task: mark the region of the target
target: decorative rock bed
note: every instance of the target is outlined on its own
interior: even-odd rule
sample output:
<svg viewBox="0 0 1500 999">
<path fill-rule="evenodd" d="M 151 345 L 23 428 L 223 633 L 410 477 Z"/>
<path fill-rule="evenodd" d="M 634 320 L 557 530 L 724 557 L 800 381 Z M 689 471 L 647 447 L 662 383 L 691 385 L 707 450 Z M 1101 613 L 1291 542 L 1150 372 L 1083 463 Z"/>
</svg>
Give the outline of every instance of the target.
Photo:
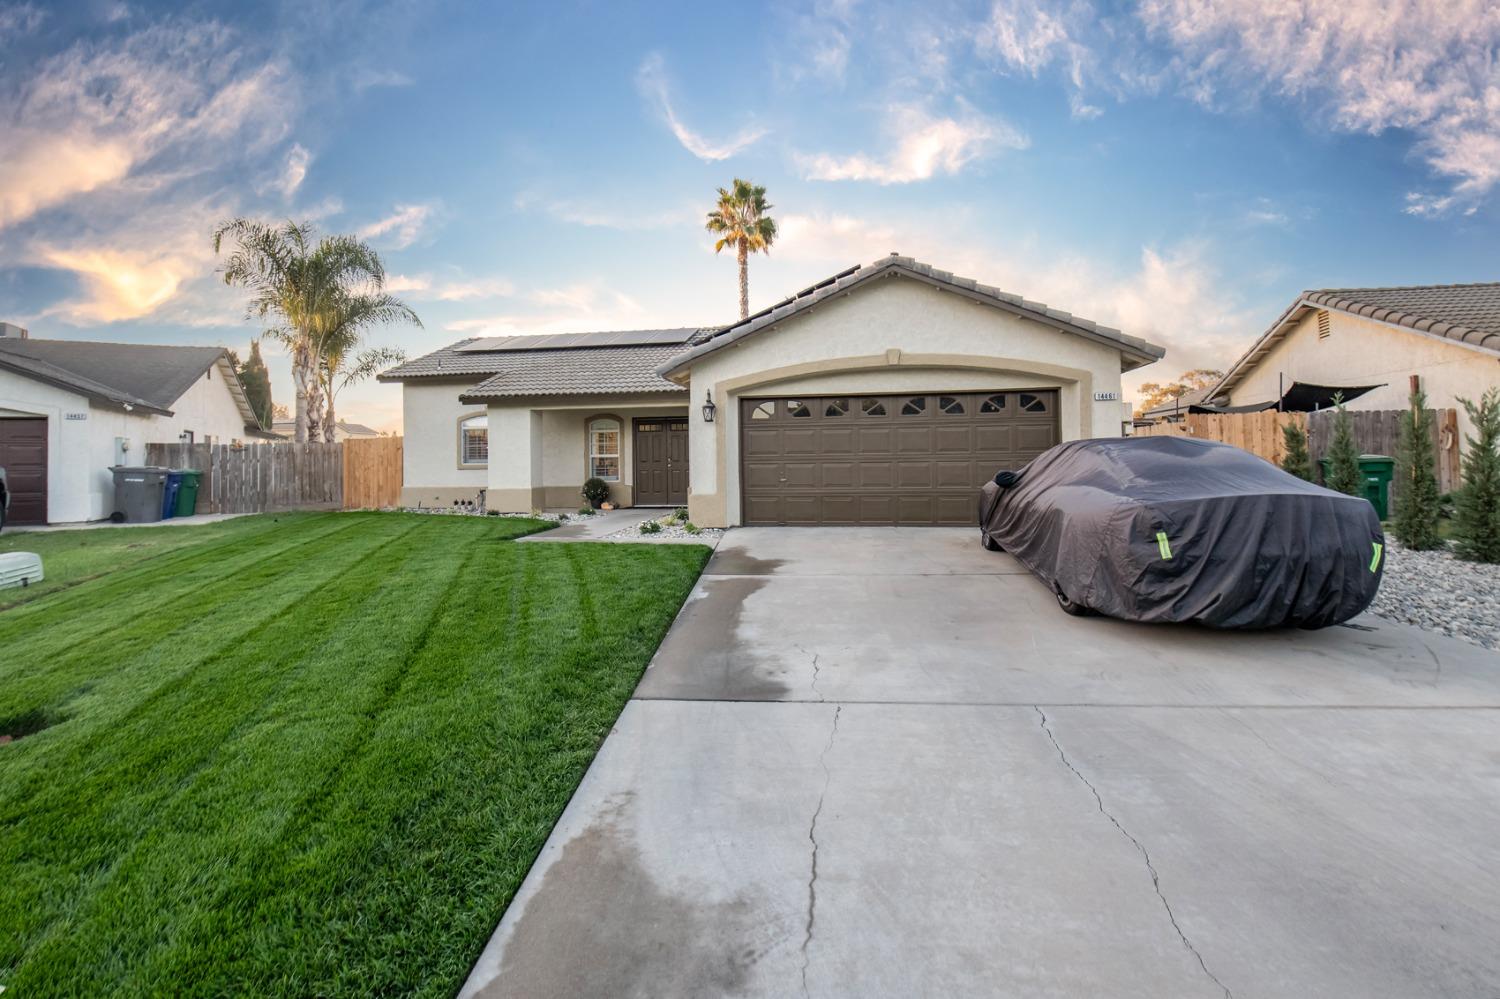
<svg viewBox="0 0 1500 999">
<path fill-rule="evenodd" d="M 715 546 L 724 533 L 724 529 L 703 528 L 694 533 L 688 531 L 682 522 L 676 520 L 669 516 L 633 525 L 605 536 L 605 540 L 625 540 L 643 542 L 692 542 Z M 641 529 L 644 524 L 660 524 L 660 530 L 646 534 Z"/>
<path fill-rule="evenodd" d="M 1489 649 L 1500 650 L 1500 565 L 1477 563 L 1460 560 L 1448 551 L 1409 551 L 1387 536 L 1385 576 L 1369 611 L 1378 616 L 1463 640 Z"/>
<path fill-rule="evenodd" d="M 482 511 L 472 506 L 456 506 L 452 507 L 404 507 L 401 512 L 429 515 L 464 516 L 490 516 L 558 522 L 569 522 L 570 515 L 546 512 L 516 513 L 503 513 Z"/>
</svg>

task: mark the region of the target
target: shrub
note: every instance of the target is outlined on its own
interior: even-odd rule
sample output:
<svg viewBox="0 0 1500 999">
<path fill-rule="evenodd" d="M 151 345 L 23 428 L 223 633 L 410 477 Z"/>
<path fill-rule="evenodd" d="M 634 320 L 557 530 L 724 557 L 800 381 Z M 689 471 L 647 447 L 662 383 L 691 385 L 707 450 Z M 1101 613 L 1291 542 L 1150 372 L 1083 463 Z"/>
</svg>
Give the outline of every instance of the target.
<svg viewBox="0 0 1500 999">
<path fill-rule="evenodd" d="M 1433 413 L 1426 408 L 1426 394 L 1417 388 L 1410 397 L 1408 410 L 1401 415 L 1395 471 L 1395 482 L 1398 490 L 1392 530 L 1397 539 L 1409 549 L 1428 550 L 1445 547 L 1436 527 L 1440 512 L 1440 497 L 1435 471 L 1436 455 L 1433 440 Z"/>
<path fill-rule="evenodd" d="M 684 530 L 690 535 L 697 535 L 701 533 L 701 529 L 689 520 L 684 523 Z"/>
<path fill-rule="evenodd" d="M 589 506 L 583 506 L 576 511 L 578 516 L 592 516 L 595 512 L 593 508 Z"/>
<path fill-rule="evenodd" d="M 1466 399 L 1460 399 L 1475 427 L 1476 436 L 1466 436 L 1466 449 L 1462 463 L 1463 488 L 1456 494 L 1456 508 L 1453 531 L 1458 555 L 1467 560 L 1500 564 L 1500 390 L 1490 388 L 1476 404 Z"/>
<path fill-rule="evenodd" d="M 688 519 L 688 512 L 686 508 L 677 508 L 672 515 L 673 519 L 679 522 L 686 522 Z"/>
<path fill-rule="evenodd" d="M 1312 466 L 1308 447 L 1307 433 L 1295 421 L 1288 421 L 1283 427 L 1285 453 L 1281 465 L 1283 470 L 1306 481 L 1313 481 Z"/>
<path fill-rule="evenodd" d="M 662 526 L 658 521 L 651 520 L 641 524 L 640 529 L 640 533 L 649 535 L 658 533 L 662 530 Z"/>
<path fill-rule="evenodd" d="M 590 477 L 583 485 L 581 494 L 589 503 L 591 507 L 596 508 L 609 499 L 609 485 L 603 480 L 596 477 Z"/>
<path fill-rule="evenodd" d="M 1363 496 L 1364 486 L 1363 476 L 1359 467 L 1359 451 L 1353 436 L 1352 420 L 1342 402 L 1342 397 L 1335 395 L 1336 411 L 1333 434 L 1327 456 L 1329 463 L 1325 481 L 1327 488 L 1353 496 Z"/>
</svg>

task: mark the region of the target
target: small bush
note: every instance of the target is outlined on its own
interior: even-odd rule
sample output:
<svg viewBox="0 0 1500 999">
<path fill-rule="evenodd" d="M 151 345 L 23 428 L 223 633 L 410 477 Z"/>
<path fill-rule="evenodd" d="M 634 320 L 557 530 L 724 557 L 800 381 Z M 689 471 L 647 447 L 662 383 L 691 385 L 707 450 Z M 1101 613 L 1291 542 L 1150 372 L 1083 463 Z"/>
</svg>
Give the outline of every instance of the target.
<svg viewBox="0 0 1500 999">
<path fill-rule="evenodd" d="M 1327 456 L 1329 462 L 1324 485 L 1328 488 L 1352 496 L 1364 496 L 1364 478 L 1359 466 L 1359 451 L 1353 435 L 1352 419 L 1344 406 L 1341 395 L 1336 395 L 1334 400 L 1336 407 L 1333 434 Z"/>
<path fill-rule="evenodd" d="M 690 535 L 697 535 L 701 533 L 701 528 L 690 521 L 686 521 L 684 524 L 684 530 Z"/>
<path fill-rule="evenodd" d="M 1466 435 L 1466 447 L 1462 463 L 1463 488 L 1456 493 L 1456 510 L 1454 534 L 1458 556 L 1467 560 L 1491 563 L 1500 562 L 1500 390 L 1492 389 L 1485 393 L 1477 403 L 1460 398 L 1474 425 L 1477 436 Z"/>
<path fill-rule="evenodd" d="M 1296 422 L 1288 421 L 1283 427 L 1285 453 L 1281 465 L 1283 470 L 1306 481 L 1313 481 L 1312 466 L 1308 448 L 1307 434 Z"/>
<path fill-rule="evenodd" d="M 595 512 L 593 508 L 588 506 L 583 506 L 576 511 L 577 515 L 582 517 L 593 516 Z"/>
<path fill-rule="evenodd" d="M 609 499 L 609 485 L 603 480 L 596 477 L 590 477 L 584 484 L 581 491 L 583 498 L 587 500 L 592 507 L 596 508 Z"/>
<path fill-rule="evenodd" d="M 677 508 L 672 515 L 672 518 L 680 523 L 688 521 L 688 512 L 686 508 Z"/>
<path fill-rule="evenodd" d="M 662 529 L 662 525 L 658 522 L 653 520 L 644 522 L 640 527 L 640 533 L 649 535 L 659 533 Z"/>
</svg>

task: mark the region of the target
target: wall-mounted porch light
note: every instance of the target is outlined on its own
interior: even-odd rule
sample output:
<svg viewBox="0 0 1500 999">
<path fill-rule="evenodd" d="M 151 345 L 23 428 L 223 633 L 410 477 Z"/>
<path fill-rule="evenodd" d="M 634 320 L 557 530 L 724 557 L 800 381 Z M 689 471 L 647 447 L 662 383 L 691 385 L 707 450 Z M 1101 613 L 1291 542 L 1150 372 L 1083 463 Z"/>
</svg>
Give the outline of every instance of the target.
<svg viewBox="0 0 1500 999">
<path fill-rule="evenodd" d="M 705 402 L 702 408 L 702 414 L 704 422 L 709 423 L 713 423 L 715 418 L 716 406 L 713 400 L 710 392 L 706 390 L 705 397 Z"/>
</svg>

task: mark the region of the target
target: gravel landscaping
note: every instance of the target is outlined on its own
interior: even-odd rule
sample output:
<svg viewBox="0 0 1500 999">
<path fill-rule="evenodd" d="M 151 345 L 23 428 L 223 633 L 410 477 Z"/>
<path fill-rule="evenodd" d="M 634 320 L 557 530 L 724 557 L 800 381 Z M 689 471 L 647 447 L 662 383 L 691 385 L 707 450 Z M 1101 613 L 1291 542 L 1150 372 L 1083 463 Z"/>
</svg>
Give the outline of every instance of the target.
<svg viewBox="0 0 1500 999">
<path fill-rule="evenodd" d="M 605 536 L 605 540 L 625 540 L 641 542 L 695 542 L 711 546 L 715 546 L 725 533 L 723 529 L 704 528 L 698 529 L 696 533 L 687 531 L 683 524 L 669 516 L 655 520 L 637 524 Z M 653 532 L 643 532 L 642 528 L 646 524 L 658 524 L 660 529 Z"/>
<path fill-rule="evenodd" d="M 1489 649 L 1500 650 L 1500 565 L 1476 563 L 1459 560 L 1447 551 L 1409 551 L 1387 536 L 1386 565 L 1381 585 L 1369 611 L 1384 618 L 1457 638 Z"/>
</svg>

